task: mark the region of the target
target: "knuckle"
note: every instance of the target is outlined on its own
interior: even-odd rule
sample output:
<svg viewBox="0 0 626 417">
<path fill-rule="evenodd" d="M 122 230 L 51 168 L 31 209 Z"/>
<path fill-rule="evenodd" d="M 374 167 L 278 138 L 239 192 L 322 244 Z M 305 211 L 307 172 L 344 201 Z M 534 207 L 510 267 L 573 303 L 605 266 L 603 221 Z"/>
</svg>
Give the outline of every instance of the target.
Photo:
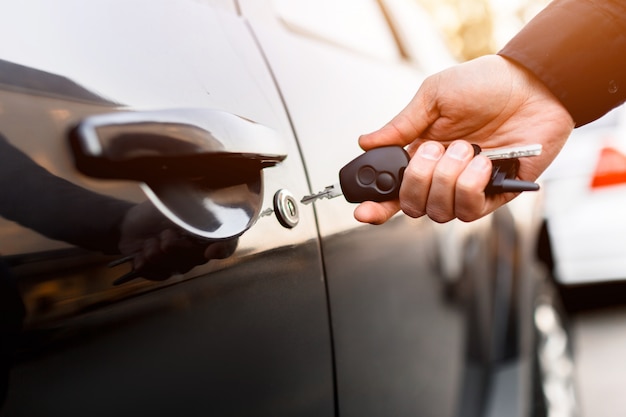
<svg viewBox="0 0 626 417">
<path fill-rule="evenodd" d="M 455 211 L 456 215 L 461 221 L 470 222 L 478 219 L 483 216 L 484 196 L 482 192 L 477 192 L 475 186 L 462 187 L 457 183 L 457 191 L 455 201 Z"/>
<path fill-rule="evenodd" d="M 474 212 L 462 210 L 458 210 L 456 214 L 456 217 L 460 220 L 464 222 L 471 222 L 476 220 L 482 217 L 478 214 Z"/>
<path fill-rule="evenodd" d="M 411 204 L 405 203 L 406 202 L 401 202 L 400 207 L 403 213 L 404 213 L 408 216 L 414 218 L 418 218 L 423 216 L 426 214 L 424 210 Z"/>
<path fill-rule="evenodd" d="M 437 208 L 428 208 L 427 206 L 426 212 L 429 218 L 434 221 L 438 223 L 447 223 L 455 218 L 454 214 L 445 211 Z"/>
</svg>

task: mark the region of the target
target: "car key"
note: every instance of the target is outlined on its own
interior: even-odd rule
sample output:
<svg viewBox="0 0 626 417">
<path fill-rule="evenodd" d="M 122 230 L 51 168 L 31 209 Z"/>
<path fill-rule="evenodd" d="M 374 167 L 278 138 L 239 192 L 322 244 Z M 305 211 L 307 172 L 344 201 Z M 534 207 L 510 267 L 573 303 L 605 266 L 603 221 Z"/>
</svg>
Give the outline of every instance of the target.
<svg viewBox="0 0 626 417">
<path fill-rule="evenodd" d="M 341 169 L 339 174 L 340 182 L 329 186 L 318 193 L 305 196 L 300 202 L 304 204 L 309 204 L 316 200 L 324 198 L 330 199 L 343 195 L 348 202 L 355 203 L 366 201 L 374 201 L 379 202 L 397 199 L 404 171 L 410 159 L 409 154 L 400 146 L 388 146 L 369 150 L 350 162 Z M 536 183 L 514 179 L 520 164 L 518 158 L 539 155 L 542 149 L 540 144 L 518 147 L 483 150 L 476 144 L 472 144 L 475 155 L 480 154 L 484 155 L 493 161 L 492 175 L 489 183 L 485 190 L 486 195 L 508 192 L 535 191 L 540 188 Z"/>
</svg>

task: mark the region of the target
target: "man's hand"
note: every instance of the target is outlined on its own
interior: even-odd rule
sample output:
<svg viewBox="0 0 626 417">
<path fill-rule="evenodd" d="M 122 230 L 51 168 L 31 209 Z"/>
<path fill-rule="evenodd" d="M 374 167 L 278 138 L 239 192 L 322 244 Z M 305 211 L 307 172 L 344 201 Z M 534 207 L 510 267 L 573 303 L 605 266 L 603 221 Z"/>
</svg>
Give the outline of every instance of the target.
<svg viewBox="0 0 626 417">
<path fill-rule="evenodd" d="M 540 81 L 522 67 L 500 56 L 491 55 L 461 64 L 436 74 L 426 79 L 410 103 L 395 117 L 380 130 L 359 137 L 360 146 L 365 150 L 387 145 L 406 146 L 412 158 L 404 174 L 399 200 L 381 203 L 367 202 L 360 204 L 355 211 L 355 218 L 362 222 L 377 224 L 384 223 L 400 210 L 412 217 L 428 216 L 436 222 L 446 222 L 455 218 L 465 221 L 473 221 L 491 212 L 515 197 L 513 192 L 486 197 L 484 190 L 491 175 L 491 162 L 484 156 L 474 156 L 470 143 L 476 143 L 484 149 L 518 146 L 539 143 L 544 146 L 541 156 L 520 159 L 519 180 L 535 181 L 554 159 L 566 141 L 574 127 L 574 122 L 565 108 Z"/>
<path fill-rule="evenodd" d="M 133 255 L 133 269 L 146 279 L 155 280 L 164 280 L 175 274 L 187 272 L 194 267 L 205 263 L 212 259 L 223 259 L 233 254 L 238 242 L 237 238 L 216 241 L 206 240 L 190 235 L 161 214 L 150 202 L 146 201 L 133 207 L 126 213 L 121 226 L 121 234 L 119 248 L 124 256 Z"/>
</svg>

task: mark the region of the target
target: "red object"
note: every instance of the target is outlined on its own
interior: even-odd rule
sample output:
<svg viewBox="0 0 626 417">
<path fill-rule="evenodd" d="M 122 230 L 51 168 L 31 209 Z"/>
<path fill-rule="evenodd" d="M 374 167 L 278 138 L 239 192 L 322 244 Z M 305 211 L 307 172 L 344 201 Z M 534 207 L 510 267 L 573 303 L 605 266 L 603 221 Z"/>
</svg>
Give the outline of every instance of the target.
<svg viewBox="0 0 626 417">
<path fill-rule="evenodd" d="M 591 186 L 593 188 L 615 185 L 626 183 L 626 155 L 613 148 L 606 147 L 601 150 L 592 181 Z"/>
</svg>

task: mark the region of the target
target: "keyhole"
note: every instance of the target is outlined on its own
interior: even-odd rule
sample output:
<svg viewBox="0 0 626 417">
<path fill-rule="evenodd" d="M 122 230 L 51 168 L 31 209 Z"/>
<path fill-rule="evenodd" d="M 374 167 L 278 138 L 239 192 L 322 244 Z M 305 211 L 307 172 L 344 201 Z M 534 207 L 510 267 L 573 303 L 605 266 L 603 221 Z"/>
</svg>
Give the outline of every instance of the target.
<svg viewBox="0 0 626 417">
<path fill-rule="evenodd" d="M 295 216 L 296 214 L 296 208 L 294 203 L 292 199 L 288 199 L 287 202 L 287 207 L 291 216 Z"/>
<path fill-rule="evenodd" d="M 274 195 L 274 204 L 276 216 L 281 225 L 287 228 L 293 228 L 299 223 L 299 214 L 297 204 L 295 199 L 291 193 L 285 189 L 281 189 Z"/>
</svg>

